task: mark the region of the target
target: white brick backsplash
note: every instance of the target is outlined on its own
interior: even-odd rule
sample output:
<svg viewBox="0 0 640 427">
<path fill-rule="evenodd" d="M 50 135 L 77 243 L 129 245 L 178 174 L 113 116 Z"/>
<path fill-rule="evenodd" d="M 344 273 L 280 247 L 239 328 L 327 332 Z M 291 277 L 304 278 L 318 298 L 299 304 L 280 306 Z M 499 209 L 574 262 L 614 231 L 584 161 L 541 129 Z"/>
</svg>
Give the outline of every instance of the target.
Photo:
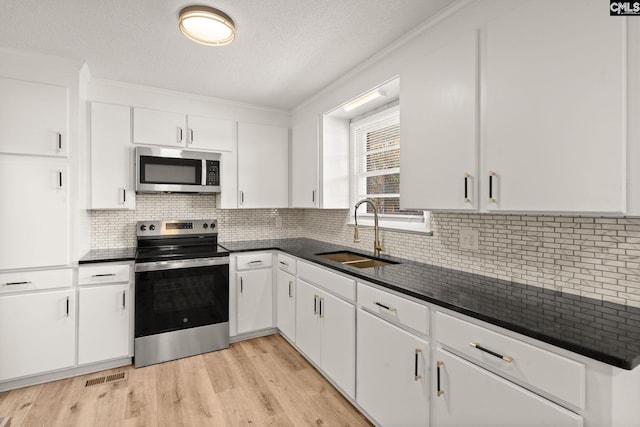
<svg viewBox="0 0 640 427">
<path fill-rule="evenodd" d="M 382 230 L 381 235 L 385 248 L 384 254 L 497 278 L 640 307 L 640 218 L 593 218 L 562 216 L 432 213 L 433 236 Z M 371 253 L 373 244 L 373 229 L 363 227 L 360 231 L 361 243 L 353 244 L 353 227 L 348 224 L 348 210 L 256 209 L 217 209 L 213 195 L 158 194 L 160 195 L 137 195 L 137 209 L 133 211 L 91 211 L 91 247 L 95 249 L 136 246 L 135 222 L 141 220 L 217 218 L 220 228 L 220 241 L 307 237 L 351 247 Z M 463 227 L 479 230 L 479 251 L 460 250 L 458 230 Z M 282 228 L 275 227 L 278 215 L 282 220 Z"/>
</svg>

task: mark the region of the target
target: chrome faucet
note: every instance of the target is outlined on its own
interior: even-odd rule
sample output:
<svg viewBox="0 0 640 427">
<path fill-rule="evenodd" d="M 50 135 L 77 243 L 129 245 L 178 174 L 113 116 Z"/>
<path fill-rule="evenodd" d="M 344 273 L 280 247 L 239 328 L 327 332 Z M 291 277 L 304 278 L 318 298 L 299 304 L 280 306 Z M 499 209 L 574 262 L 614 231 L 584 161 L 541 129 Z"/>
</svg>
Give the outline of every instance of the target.
<svg viewBox="0 0 640 427">
<path fill-rule="evenodd" d="M 374 239 L 374 257 L 380 257 L 380 252 L 384 250 L 384 247 L 379 238 L 378 208 L 374 200 L 370 198 L 366 198 L 359 201 L 355 204 L 354 219 L 355 217 L 354 243 L 360 242 L 359 235 L 357 220 L 357 211 L 358 207 L 364 203 L 368 204 L 373 208 L 374 214 L 374 230 L 375 234 Z"/>
</svg>

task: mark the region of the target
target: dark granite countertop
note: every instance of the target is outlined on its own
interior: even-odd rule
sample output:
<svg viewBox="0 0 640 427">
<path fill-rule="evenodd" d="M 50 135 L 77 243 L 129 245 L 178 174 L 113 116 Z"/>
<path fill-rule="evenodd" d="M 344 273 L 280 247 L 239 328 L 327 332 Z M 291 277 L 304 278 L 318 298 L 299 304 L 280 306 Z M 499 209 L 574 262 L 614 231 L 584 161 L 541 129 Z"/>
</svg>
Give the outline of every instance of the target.
<svg viewBox="0 0 640 427">
<path fill-rule="evenodd" d="M 360 269 L 327 260 L 315 255 L 319 253 L 354 249 L 338 245 L 304 238 L 292 239 L 246 241 L 220 243 L 230 251 L 234 252 L 276 249 L 350 275 L 513 331 L 617 367 L 629 370 L 640 365 L 640 309 L 613 303 L 459 271 L 390 257 L 383 257 L 402 263 L 380 267 Z"/>
<path fill-rule="evenodd" d="M 79 264 L 125 261 L 134 261 L 136 256 L 136 247 L 125 247 L 127 248 L 97 249 L 91 250 L 79 260 Z"/>
</svg>

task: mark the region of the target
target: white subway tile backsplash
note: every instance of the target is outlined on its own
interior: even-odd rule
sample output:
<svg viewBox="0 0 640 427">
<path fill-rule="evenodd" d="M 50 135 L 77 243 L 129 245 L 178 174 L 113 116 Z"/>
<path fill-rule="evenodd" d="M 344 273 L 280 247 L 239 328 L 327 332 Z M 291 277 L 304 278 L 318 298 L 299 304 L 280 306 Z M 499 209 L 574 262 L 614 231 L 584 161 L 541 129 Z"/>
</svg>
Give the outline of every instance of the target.
<svg viewBox="0 0 640 427">
<path fill-rule="evenodd" d="M 433 236 L 382 230 L 381 235 L 386 249 L 384 253 L 407 259 L 590 297 L 640 307 L 640 218 L 600 218 L 541 215 L 505 215 L 450 213 L 431 213 Z M 91 247 L 97 249 L 136 246 L 135 223 L 140 220 L 217 218 L 220 226 L 220 241 L 307 237 L 339 244 L 370 252 L 373 244 L 373 229 L 363 227 L 360 232 L 361 243 L 353 244 L 353 227 L 348 224 L 348 210 L 254 209 L 217 209 L 213 195 L 158 194 L 160 195 L 137 195 L 137 209 L 133 211 L 91 211 Z M 471 228 L 479 231 L 479 250 L 473 251 L 459 249 L 459 228 Z M 277 228 L 276 217 L 282 219 L 282 226 Z"/>
</svg>

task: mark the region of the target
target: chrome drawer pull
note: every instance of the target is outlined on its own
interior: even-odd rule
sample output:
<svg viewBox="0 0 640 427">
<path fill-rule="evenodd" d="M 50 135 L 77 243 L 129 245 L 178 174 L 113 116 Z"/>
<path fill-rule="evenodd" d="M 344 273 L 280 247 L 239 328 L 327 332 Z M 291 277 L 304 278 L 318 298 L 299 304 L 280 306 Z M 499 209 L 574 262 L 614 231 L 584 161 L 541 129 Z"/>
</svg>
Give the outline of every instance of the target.
<svg viewBox="0 0 640 427">
<path fill-rule="evenodd" d="M 376 301 L 374 301 L 374 304 L 389 311 L 393 312 L 397 312 L 396 308 L 391 307 Z"/>
<path fill-rule="evenodd" d="M 485 352 L 502 360 L 508 362 L 512 362 L 513 358 L 509 356 L 504 356 L 491 350 L 487 349 L 483 347 L 478 343 L 472 341 L 469 345 L 481 351 Z"/>
<path fill-rule="evenodd" d="M 248 265 L 256 264 L 264 262 L 261 260 L 256 260 L 248 262 Z"/>
<path fill-rule="evenodd" d="M 290 265 L 284 261 L 280 261 L 280 264 L 286 266 Z"/>
<path fill-rule="evenodd" d="M 19 285 L 30 284 L 33 282 L 29 281 L 21 281 L 19 282 L 7 282 L 2 285 L 4 286 L 8 286 Z"/>
<path fill-rule="evenodd" d="M 95 274 L 91 276 L 95 278 L 102 277 L 109 277 L 116 276 L 116 274 L 114 273 L 109 273 L 105 274 Z"/>
</svg>

